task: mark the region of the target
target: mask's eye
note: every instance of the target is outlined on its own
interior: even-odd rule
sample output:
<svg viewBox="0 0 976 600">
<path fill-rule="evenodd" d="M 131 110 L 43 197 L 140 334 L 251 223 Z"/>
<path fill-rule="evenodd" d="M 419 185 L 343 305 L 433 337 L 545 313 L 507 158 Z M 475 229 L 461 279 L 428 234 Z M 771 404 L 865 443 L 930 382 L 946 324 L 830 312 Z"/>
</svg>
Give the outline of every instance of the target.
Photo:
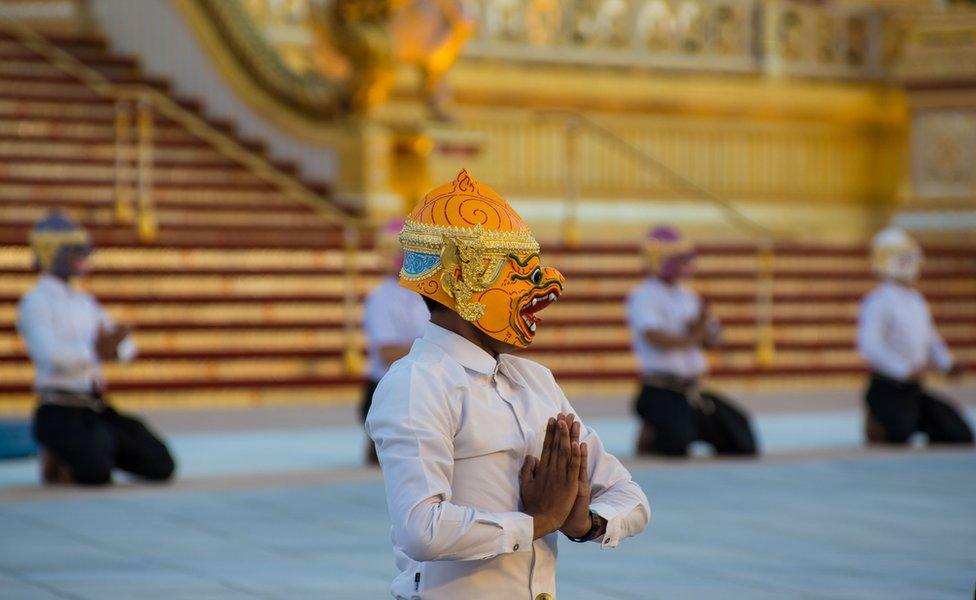
<svg viewBox="0 0 976 600">
<path fill-rule="evenodd" d="M 531 273 L 530 278 L 531 282 L 535 285 L 538 285 L 542 280 L 542 272 L 540 268 L 537 268 Z"/>
</svg>

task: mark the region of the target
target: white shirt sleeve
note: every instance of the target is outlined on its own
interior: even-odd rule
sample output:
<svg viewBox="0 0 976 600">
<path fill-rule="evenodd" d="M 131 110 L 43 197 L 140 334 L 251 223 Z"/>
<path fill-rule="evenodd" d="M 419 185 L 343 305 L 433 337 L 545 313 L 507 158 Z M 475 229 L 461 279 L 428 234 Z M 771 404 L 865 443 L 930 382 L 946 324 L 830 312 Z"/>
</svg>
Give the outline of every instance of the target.
<svg viewBox="0 0 976 600">
<path fill-rule="evenodd" d="M 667 318 L 652 294 L 648 293 L 645 287 L 641 286 L 633 292 L 628 299 L 627 308 L 628 321 L 632 330 L 641 334 L 647 331 L 662 329 L 666 323 Z"/>
<path fill-rule="evenodd" d="M 51 313 L 52 309 L 41 296 L 27 295 L 19 303 L 17 325 L 19 333 L 23 339 L 32 362 L 59 375 L 69 375 L 73 373 L 86 370 L 88 366 L 97 361 L 93 347 L 80 340 L 73 341 L 62 339 L 55 330 L 55 321 Z"/>
<path fill-rule="evenodd" d="M 885 341 L 884 334 L 886 325 L 883 305 L 876 296 L 870 296 L 862 302 L 859 320 L 857 344 L 859 352 L 871 365 L 874 370 L 897 379 L 906 379 L 912 372 L 912 367 L 904 357 L 891 349 Z"/>
<path fill-rule="evenodd" d="M 383 474 L 395 545 L 413 560 L 420 561 L 487 559 L 501 554 L 531 551 L 533 538 L 533 517 L 520 512 L 490 512 L 452 503 L 453 441 L 458 418 L 453 412 L 449 396 L 451 388 L 437 373 L 415 365 L 392 370 L 382 380 L 374 396 L 373 406 L 367 418 L 366 429 L 375 443 Z"/>
<path fill-rule="evenodd" d="M 590 509 L 607 520 L 605 535 L 597 539 L 603 548 L 616 548 L 621 540 L 641 533 L 649 523 L 651 516 L 649 501 L 639 485 L 634 482 L 629 472 L 614 455 L 607 452 L 596 432 L 581 423 L 581 442 L 587 443 L 589 476 L 591 488 L 591 498 Z M 562 411 L 576 414 L 568 400 L 563 396 Z"/>
<path fill-rule="evenodd" d="M 722 338 L 722 328 L 720 320 L 715 315 L 709 315 L 708 320 L 707 318 L 705 328 L 707 339 L 707 343 L 711 345 L 716 345 L 720 343 Z"/>
<path fill-rule="evenodd" d="M 943 373 L 948 372 L 952 367 L 954 363 L 954 359 L 945 342 L 939 333 L 930 316 L 930 329 L 931 333 L 928 346 L 928 351 L 930 359 Z"/>
<path fill-rule="evenodd" d="M 363 310 L 363 328 L 366 333 L 366 340 L 370 347 L 377 348 L 394 343 L 402 337 L 399 331 L 396 315 L 394 315 L 395 308 L 374 294 L 369 297 Z"/>
<path fill-rule="evenodd" d="M 117 357 L 119 361 L 125 363 L 132 362 L 135 358 L 137 354 L 137 347 L 131 334 L 121 340 L 117 347 Z M 110 332 L 114 330 L 116 326 L 115 322 L 95 298 L 90 298 L 98 315 L 98 320 L 101 327 Z"/>
</svg>

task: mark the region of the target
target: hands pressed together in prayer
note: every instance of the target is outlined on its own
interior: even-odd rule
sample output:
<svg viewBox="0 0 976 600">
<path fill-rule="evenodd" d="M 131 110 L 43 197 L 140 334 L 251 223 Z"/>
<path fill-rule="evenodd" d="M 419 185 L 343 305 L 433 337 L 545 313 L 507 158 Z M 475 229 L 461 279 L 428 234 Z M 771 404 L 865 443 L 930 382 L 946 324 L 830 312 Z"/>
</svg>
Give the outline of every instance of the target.
<svg viewBox="0 0 976 600">
<path fill-rule="evenodd" d="M 525 512 L 534 518 L 534 538 L 537 539 L 557 530 L 570 537 L 582 537 L 590 531 L 592 524 L 589 510 L 590 492 L 587 463 L 587 444 L 579 442 L 581 423 L 575 420 L 575 415 L 561 413 L 548 421 L 541 457 L 527 456 L 520 473 L 521 495 Z"/>
<path fill-rule="evenodd" d="M 101 360 L 116 360 L 118 357 L 118 350 L 119 344 L 131 333 L 131 329 L 128 325 L 119 324 L 110 330 L 104 327 L 100 327 L 96 341 L 96 352 Z"/>
</svg>

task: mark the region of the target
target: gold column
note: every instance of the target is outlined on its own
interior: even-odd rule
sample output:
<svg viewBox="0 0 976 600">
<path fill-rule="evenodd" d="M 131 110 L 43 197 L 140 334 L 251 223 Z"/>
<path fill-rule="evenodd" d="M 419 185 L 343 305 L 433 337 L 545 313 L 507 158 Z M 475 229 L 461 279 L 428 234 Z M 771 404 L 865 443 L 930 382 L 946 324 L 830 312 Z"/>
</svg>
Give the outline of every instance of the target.
<svg viewBox="0 0 976 600">
<path fill-rule="evenodd" d="M 115 116 L 114 173 L 115 219 L 118 223 L 128 225 L 132 223 L 133 217 L 131 179 L 131 144 L 132 126 L 131 105 L 122 99 L 115 103 Z"/>
<path fill-rule="evenodd" d="M 153 141 L 154 129 L 152 106 L 148 99 L 142 98 L 137 103 L 138 119 L 138 222 L 137 224 L 139 239 L 144 242 L 150 242 L 156 239 L 158 232 L 158 226 L 152 200 Z"/>
<path fill-rule="evenodd" d="M 566 117 L 565 126 L 565 171 L 564 175 L 566 199 L 564 220 L 562 226 L 563 241 L 566 246 L 572 248 L 578 247 L 581 242 L 581 234 L 578 214 L 580 190 L 578 160 L 578 148 L 579 126 L 578 119 L 573 115 Z"/>
<path fill-rule="evenodd" d="M 757 258 L 757 285 L 756 308 L 756 363 L 761 368 L 770 368 L 775 361 L 775 343 L 773 327 L 773 270 L 774 252 L 772 240 L 766 236 L 759 243 Z"/>
<path fill-rule="evenodd" d="M 356 345 L 356 337 L 358 326 L 356 319 L 356 307 L 359 300 L 357 287 L 358 271 L 357 259 L 359 248 L 359 232 L 358 225 L 348 222 L 343 229 L 345 274 L 346 281 L 344 299 L 344 368 L 347 375 L 358 376 L 364 372 L 364 363 L 361 349 Z"/>
<path fill-rule="evenodd" d="M 432 188 L 429 163 L 434 144 L 433 140 L 423 132 L 417 131 L 410 131 L 397 134 L 393 138 L 390 175 L 391 179 L 390 185 L 400 196 L 402 200 L 402 214 L 408 214 L 418 202 Z"/>
</svg>

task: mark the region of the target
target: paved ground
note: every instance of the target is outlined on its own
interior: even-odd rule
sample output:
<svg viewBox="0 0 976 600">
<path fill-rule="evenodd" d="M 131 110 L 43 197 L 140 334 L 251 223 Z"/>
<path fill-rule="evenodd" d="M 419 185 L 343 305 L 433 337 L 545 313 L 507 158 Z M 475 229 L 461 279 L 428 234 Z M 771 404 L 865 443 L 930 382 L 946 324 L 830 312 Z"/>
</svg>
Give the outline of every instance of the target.
<svg viewBox="0 0 976 600">
<path fill-rule="evenodd" d="M 750 463 L 709 461 L 687 465 L 634 465 L 635 476 L 650 496 L 655 516 L 650 531 L 612 551 L 562 543 L 559 573 L 559 599 L 730 598 L 972 598 L 976 570 L 976 452 L 910 451 L 902 453 Z M 4 598 L 143 598 L 384 598 L 392 569 L 382 486 L 374 474 L 366 480 L 248 490 L 197 492 L 161 488 L 73 494 L 59 499 L 0 502 L 0 596 Z"/>
<path fill-rule="evenodd" d="M 98 491 L 36 487 L 36 464 L 28 460 L 0 462 L 0 599 L 31 598 L 137 599 L 150 598 L 319 598 L 338 599 L 385 598 L 393 569 L 383 491 L 377 471 L 358 467 L 362 437 L 350 418 L 303 409 L 228 414 L 154 415 L 152 420 L 168 433 L 181 464 L 179 481 L 171 486 L 121 485 Z M 566 600 L 693 598 L 973 598 L 976 568 L 976 452 L 914 449 L 895 451 L 862 449 L 859 412 L 850 405 L 824 403 L 825 411 L 761 413 L 755 421 L 767 455 L 762 461 L 726 461 L 703 457 L 681 462 L 626 460 L 651 500 L 654 516 L 650 531 L 610 552 L 591 545 L 561 544 L 559 599 Z M 629 457 L 635 424 L 619 410 L 578 402 L 578 408 L 618 454 Z M 199 427 L 209 419 L 233 427 Z"/>
</svg>

